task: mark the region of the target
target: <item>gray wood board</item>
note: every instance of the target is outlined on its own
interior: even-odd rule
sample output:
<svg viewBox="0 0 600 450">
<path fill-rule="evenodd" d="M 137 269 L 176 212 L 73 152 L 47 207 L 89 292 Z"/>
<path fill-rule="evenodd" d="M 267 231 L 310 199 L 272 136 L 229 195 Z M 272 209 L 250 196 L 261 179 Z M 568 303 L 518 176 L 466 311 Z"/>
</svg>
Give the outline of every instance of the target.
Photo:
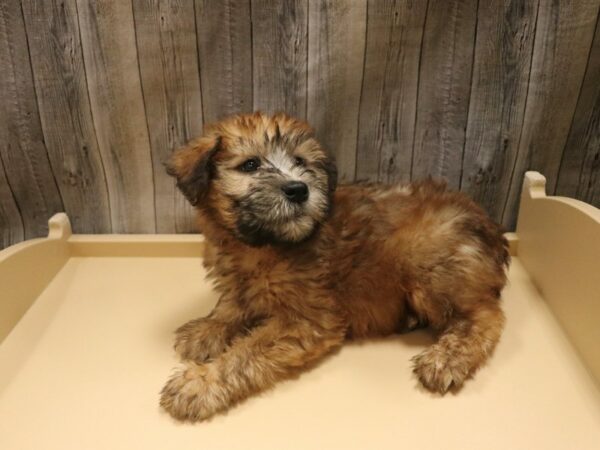
<svg viewBox="0 0 600 450">
<path fill-rule="evenodd" d="M 0 154 L 0 249 L 8 246 L 16 242 L 24 240 L 24 230 L 20 212 L 18 206 L 8 183 L 4 166 Z"/>
<path fill-rule="evenodd" d="M 450 187 L 458 189 L 460 185 L 462 160 L 467 122 L 477 13 L 477 0 L 450 0 L 445 2 L 435 1 L 429 2 L 425 24 L 420 64 L 415 135 L 411 179 L 419 179 L 430 175 L 439 178 L 444 178 Z"/>
<path fill-rule="evenodd" d="M 482 205 L 495 220 L 501 221 L 505 202 L 510 187 L 512 171 L 516 159 L 523 122 L 538 8 L 537 1 L 524 3 L 519 0 L 492 2 L 480 1 L 478 16 L 477 34 L 467 130 L 461 184 L 461 188 Z"/>
<path fill-rule="evenodd" d="M 79 32 L 79 27 L 75 0 L 48 1 L 24 0 L 22 2 L 30 50 L 33 73 L 41 122 L 45 143 L 58 187 L 74 230 L 79 233 L 105 233 L 111 231 L 110 210 L 106 181 L 91 114 Z"/>
<path fill-rule="evenodd" d="M 154 200 L 153 168 L 139 72 L 132 7 L 131 1 L 107 2 L 77 1 L 83 51 L 88 83 L 91 106 L 98 142 L 104 165 L 111 207 L 111 219 L 113 231 L 120 233 L 129 233 L 133 232 L 152 233 L 156 231 Z"/>
<path fill-rule="evenodd" d="M 523 128 L 511 183 L 503 214 L 503 224 L 510 229 L 515 227 L 518 203 L 524 172 L 531 169 L 539 171 L 547 177 L 547 192 L 554 192 L 562 155 L 584 76 L 589 53 L 593 38 L 600 0 L 573 0 L 557 2 L 542 0 L 539 8 L 530 77 Z"/>
<path fill-rule="evenodd" d="M 368 2 L 365 65 L 363 78 L 359 121 L 356 175 L 358 179 L 377 180 L 387 182 L 410 181 L 417 100 L 420 53 L 425 16 L 428 2 L 419 0 L 399 2 L 388 0 Z"/>
<path fill-rule="evenodd" d="M 164 164 L 173 150 L 185 144 L 188 140 L 201 134 L 202 128 L 202 108 L 193 3 L 184 1 L 172 2 L 163 2 L 156 0 L 134 0 L 134 14 L 137 46 L 150 143 L 152 154 L 157 232 L 163 233 L 195 231 L 193 209 L 175 186 L 174 180 L 166 174 Z"/>
<path fill-rule="evenodd" d="M 344 181 L 351 181 L 355 178 L 356 166 L 357 131 L 365 45 L 367 0 L 359 0 L 350 2 L 310 0 L 309 4 L 308 63 L 308 92 L 307 119 L 315 128 L 317 138 L 336 158 L 339 180 Z"/>
<path fill-rule="evenodd" d="M 274 2 L 267 0 L 251 0 L 252 28 L 253 79 L 254 97 L 253 102 L 254 108 L 269 113 L 281 111 L 300 118 L 306 118 L 307 57 L 308 53 L 307 39 L 308 33 L 308 0 L 290 0 L 283 2 Z"/>
<path fill-rule="evenodd" d="M 585 77 L 568 138 L 564 151 L 557 183 L 556 194 L 578 198 L 600 208 L 600 20 L 597 20 L 595 36 L 589 58 Z"/>
<path fill-rule="evenodd" d="M 198 49 L 199 53 L 202 90 L 202 98 L 205 123 L 212 122 L 225 116 L 242 112 L 249 112 L 253 110 L 252 95 L 252 45 L 250 0 L 195 0 Z"/>
<path fill-rule="evenodd" d="M 48 218 L 55 213 L 63 210 L 63 204 L 53 175 L 43 137 L 32 74 L 26 34 L 20 2 L 16 0 L 0 1 L 0 95 L 3 105 L 0 109 L 0 154 L 2 158 L 7 179 L 21 212 L 25 239 L 46 235 Z"/>
</svg>

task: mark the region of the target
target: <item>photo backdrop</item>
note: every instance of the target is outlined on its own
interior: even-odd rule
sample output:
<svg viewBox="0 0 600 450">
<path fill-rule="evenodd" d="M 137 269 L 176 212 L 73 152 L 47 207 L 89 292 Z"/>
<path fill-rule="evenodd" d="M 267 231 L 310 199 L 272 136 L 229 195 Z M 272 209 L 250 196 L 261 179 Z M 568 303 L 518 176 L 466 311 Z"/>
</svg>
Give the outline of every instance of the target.
<svg viewBox="0 0 600 450">
<path fill-rule="evenodd" d="M 428 176 L 445 178 L 451 187 L 467 192 L 508 229 L 514 229 L 523 172 L 534 169 L 548 177 L 548 192 L 575 197 L 600 207 L 600 0 L 98 0 L 1 0 L 0 5 L 0 247 L 47 234 L 46 222 L 54 212 L 67 211 L 76 233 L 172 233 L 193 231 L 192 212 L 161 165 L 172 150 L 202 132 L 203 124 L 229 114 L 259 109 L 268 112 L 283 111 L 310 121 L 318 137 L 336 157 L 342 180 L 408 181 Z"/>
</svg>

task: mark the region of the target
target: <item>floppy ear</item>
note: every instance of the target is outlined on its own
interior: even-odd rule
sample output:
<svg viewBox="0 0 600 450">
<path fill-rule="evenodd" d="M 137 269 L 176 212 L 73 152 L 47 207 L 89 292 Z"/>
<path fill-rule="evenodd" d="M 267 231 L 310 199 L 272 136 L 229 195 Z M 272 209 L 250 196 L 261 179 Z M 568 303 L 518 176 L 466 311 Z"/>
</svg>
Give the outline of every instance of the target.
<svg viewBox="0 0 600 450">
<path fill-rule="evenodd" d="M 202 137 L 202 138 L 192 141 L 185 146 L 173 152 L 166 164 L 166 169 L 168 174 L 176 178 L 178 187 L 193 206 L 196 206 L 204 197 L 209 189 L 210 181 L 214 174 L 214 167 L 212 159 L 214 155 L 219 149 L 221 140 L 220 137 Z"/>
</svg>

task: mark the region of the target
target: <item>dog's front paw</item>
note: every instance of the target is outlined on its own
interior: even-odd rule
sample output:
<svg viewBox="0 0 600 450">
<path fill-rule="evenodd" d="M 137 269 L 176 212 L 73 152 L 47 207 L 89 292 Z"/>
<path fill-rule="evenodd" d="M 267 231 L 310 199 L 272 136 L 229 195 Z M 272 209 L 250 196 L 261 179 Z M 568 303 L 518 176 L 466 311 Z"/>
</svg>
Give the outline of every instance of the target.
<svg viewBox="0 0 600 450">
<path fill-rule="evenodd" d="M 471 367 L 460 355 L 452 355 L 447 352 L 447 349 L 439 345 L 434 345 L 413 358 L 413 371 L 425 388 L 433 392 L 444 393 L 451 389 L 456 389 L 460 388 L 469 375 Z"/>
<path fill-rule="evenodd" d="M 178 420 L 195 422 L 204 420 L 225 409 L 229 406 L 229 395 L 227 389 L 221 383 L 214 367 L 209 364 L 199 365 L 188 363 L 184 369 L 171 377 L 161 391 L 160 404 L 171 416 Z"/>
<path fill-rule="evenodd" d="M 224 324 L 208 319 L 199 319 L 188 322 L 177 330 L 174 348 L 182 359 L 194 361 L 201 363 L 209 359 L 213 359 L 223 353 L 227 346 L 227 328 Z"/>
</svg>

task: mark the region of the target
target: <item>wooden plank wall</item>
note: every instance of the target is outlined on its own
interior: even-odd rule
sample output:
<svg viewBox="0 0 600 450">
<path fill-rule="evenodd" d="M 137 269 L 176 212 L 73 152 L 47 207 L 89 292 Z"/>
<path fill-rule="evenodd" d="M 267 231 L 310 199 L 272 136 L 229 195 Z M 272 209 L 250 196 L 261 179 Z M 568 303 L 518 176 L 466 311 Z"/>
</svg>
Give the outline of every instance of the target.
<svg viewBox="0 0 600 450">
<path fill-rule="evenodd" d="M 203 124 L 228 114 L 259 109 L 269 112 L 280 110 L 310 120 L 323 144 L 336 156 L 342 180 L 370 179 L 384 182 L 407 181 L 431 175 L 445 178 L 451 187 L 468 192 L 510 230 L 515 223 L 523 172 L 538 169 L 547 176 L 549 192 L 576 197 L 600 207 L 600 0 L 2 0 L 0 8 L 0 248 L 25 239 L 45 235 L 48 216 L 66 210 L 77 233 L 164 233 L 193 231 L 193 214 L 161 166 L 171 150 L 202 131 Z"/>
</svg>

